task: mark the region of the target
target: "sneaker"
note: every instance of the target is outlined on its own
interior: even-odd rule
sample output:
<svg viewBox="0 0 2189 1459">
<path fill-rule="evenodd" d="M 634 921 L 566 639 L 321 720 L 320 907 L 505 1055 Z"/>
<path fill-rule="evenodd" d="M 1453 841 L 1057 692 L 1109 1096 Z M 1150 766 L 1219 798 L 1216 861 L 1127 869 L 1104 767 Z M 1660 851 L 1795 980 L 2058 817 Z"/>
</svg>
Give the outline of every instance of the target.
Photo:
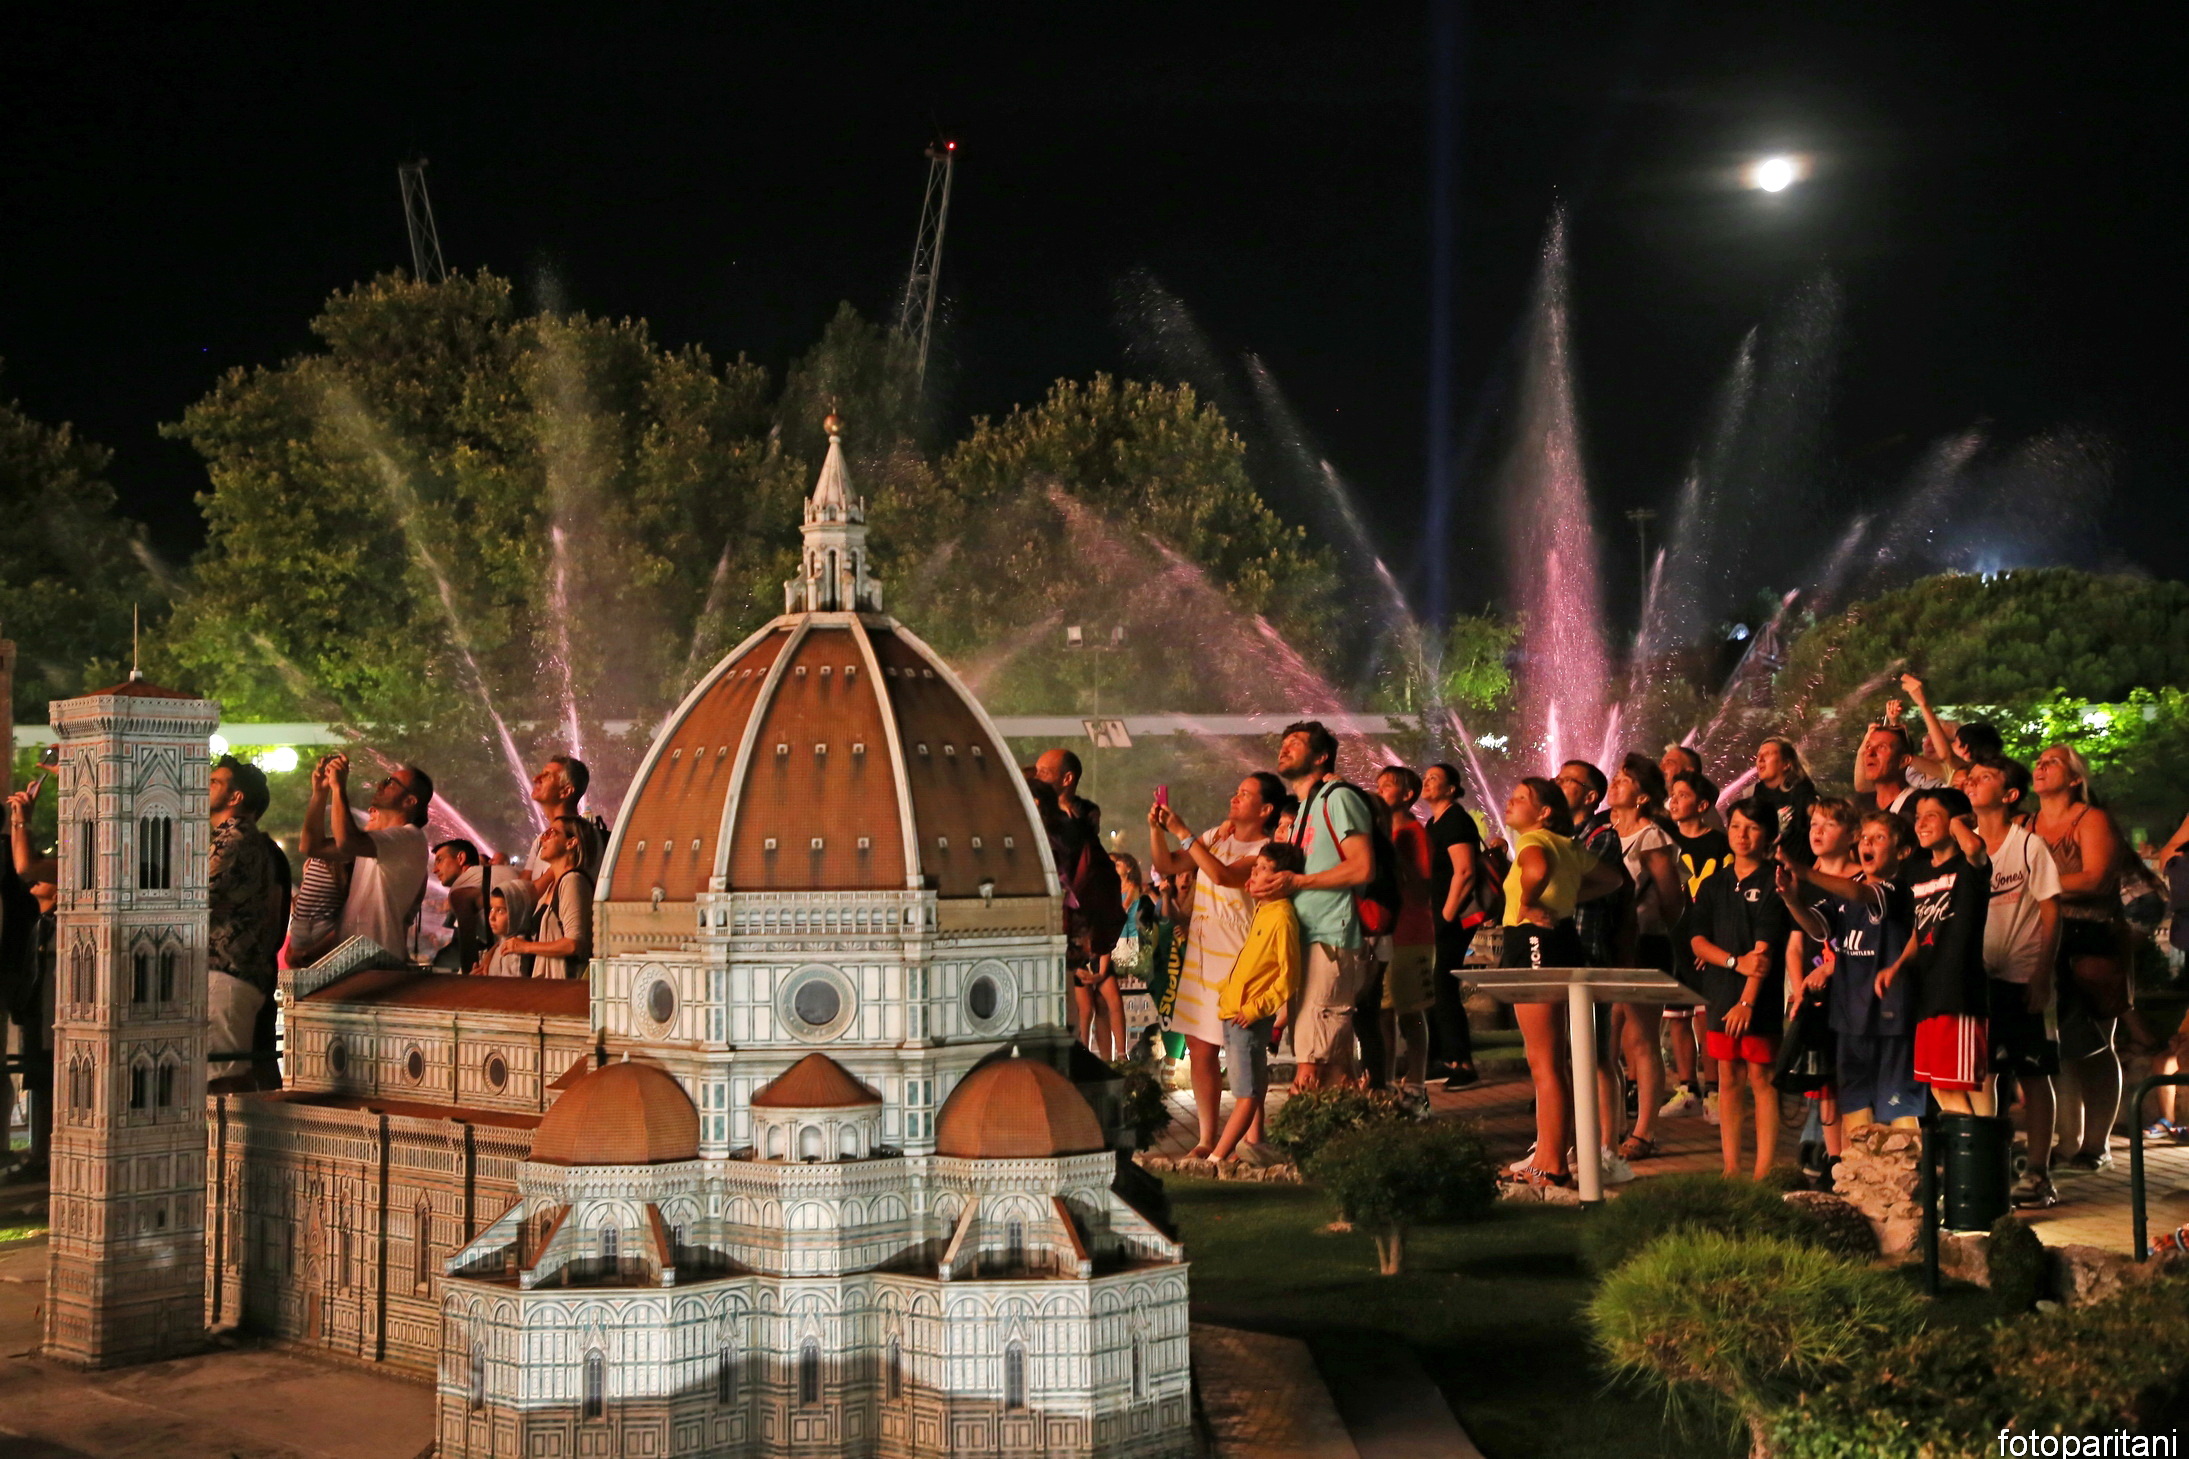
<svg viewBox="0 0 2189 1459">
<path fill-rule="evenodd" d="M 1721 1123 L 1719 1108 L 1719 1096 L 1716 1089 L 1704 1094 L 1702 1102 L 1704 1116 L 1708 1124 L 1716 1126 Z"/>
<path fill-rule="evenodd" d="M 1401 1092 L 1402 1107 L 1410 1114 L 1419 1119 L 1425 1119 L 1431 1116 L 1432 1106 L 1425 1089 L 1406 1085 Z"/>
<path fill-rule="evenodd" d="M 1444 1088 L 1446 1092 L 1457 1092 L 1479 1082 L 1480 1074 L 1472 1064 L 1458 1065 L 1444 1080 Z"/>
<path fill-rule="evenodd" d="M 1684 1086 L 1676 1089 L 1672 1095 L 1659 1109 L 1660 1117 L 1678 1116 L 1695 1114 L 1701 1107 L 1701 1102 L 1692 1091 Z"/>
<path fill-rule="evenodd" d="M 2066 1167 L 2079 1172 L 2097 1172 L 2111 1169 L 2114 1164 L 2114 1158 L 2110 1150 L 2093 1153 L 2078 1153 L 2070 1157 L 2066 1163 Z"/>
<path fill-rule="evenodd" d="M 2010 1204 L 2017 1209 L 2043 1209 L 2056 1206 L 2060 1200 L 2049 1174 L 2032 1170 L 2017 1182 L 2010 1193 Z"/>
<path fill-rule="evenodd" d="M 1600 1166 L 1602 1183 L 1608 1185 L 1621 1184 L 1634 1180 L 1635 1173 L 1628 1161 L 1609 1148 L 1600 1149 Z"/>
</svg>

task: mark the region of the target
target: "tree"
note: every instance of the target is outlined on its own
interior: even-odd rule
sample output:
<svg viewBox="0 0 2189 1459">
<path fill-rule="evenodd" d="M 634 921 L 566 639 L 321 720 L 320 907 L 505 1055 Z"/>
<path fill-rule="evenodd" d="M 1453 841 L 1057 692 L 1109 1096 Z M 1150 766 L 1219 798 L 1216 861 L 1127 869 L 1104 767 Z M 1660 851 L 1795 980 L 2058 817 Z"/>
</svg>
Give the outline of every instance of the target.
<svg viewBox="0 0 2189 1459">
<path fill-rule="evenodd" d="M 1479 1219 L 1495 1203 L 1496 1166 L 1477 1126 L 1460 1120 L 1406 1121 L 1368 1124 L 1333 1138 L 1310 1158 L 1307 1173 L 1338 1202 L 1344 1220 L 1369 1230 L 1376 1246 L 1380 1275 L 1393 1276 L 1403 1272 L 1406 1234 L 1415 1225 Z"/>
<path fill-rule="evenodd" d="M 151 613 L 164 608 L 165 596 L 150 570 L 140 528 L 115 513 L 116 497 L 105 477 L 112 453 L 77 436 L 69 425 L 47 426 L 24 413 L 17 401 L 0 402 L 0 510 L 10 528 L 0 539 L 0 634 L 17 642 L 16 713 L 42 719 L 47 701 L 80 693 L 98 677 L 117 678 L 127 665 L 135 604 Z"/>
<path fill-rule="evenodd" d="M 507 282 L 482 272 L 430 286 L 391 275 L 334 296 L 311 326 L 321 348 L 272 368 L 234 371 L 167 432 L 194 445 L 208 465 L 207 540 L 162 646 L 172 673 L 243 718 L 329 719 L 364 729 L 384 753 L 425 763 L 483 827 L 509 837 L 522 829 L 521 788 L 509 779 L 540 747 L 579 741 L 617 784 L 662 711 L 717 651 L 780 610 L 780 582 L 793 573 L 802 467 L 769 444 L 767 375 L 741 358 L 720 369 L 701 351 L 658 348 L 642 322 L 517 313 Z M 609 721 L 635 726 L 612 739 Z"/>
<path fill-rule="evenodd" d="M 2068 699 L 2103 704 L 2126 702 L 2133 691 L 2189 686 L 2189 584 L 2057 568 L 1983 575 L 1939 575 L 1852 606 L 1807 628 L 1793 643 L 1774 687 L 1780 718 L 1818 729 L 1832 716 L 1833 757 L 1849 754 L 1862 726 L 1887 697 L 1899 697 L 1898 675 L 1906 670 L 1924 678 L 1932 702 L 1978 709 L 2007 727 L 2037 720 L 2042 701 Z"/>
<path fill-rule="evenodd" d="M 1191 389 L 1097 377 L 1086 383 L 1058 381 L 1041 404 L 996 421 L 982 416 L 913 499 L 886 485 L 874 494 L 878 558 L 920 564 L 892 589 L 920 630 L 966 661 L 978 685 L 999 707 L 1107 704 L 1112 709 L 1303 708 L 1318 693 L 1336 706 L 1319 661 L 1336 620 L 1336 573 L 1330 557 L 1270 510 L 1246 476 L 1243 442 Z M 1065 627 L 1076 623 L 1099 646 L 1122 628 L 1122 652 L 1073 654 L 1063 646 Z"/>
</svg>

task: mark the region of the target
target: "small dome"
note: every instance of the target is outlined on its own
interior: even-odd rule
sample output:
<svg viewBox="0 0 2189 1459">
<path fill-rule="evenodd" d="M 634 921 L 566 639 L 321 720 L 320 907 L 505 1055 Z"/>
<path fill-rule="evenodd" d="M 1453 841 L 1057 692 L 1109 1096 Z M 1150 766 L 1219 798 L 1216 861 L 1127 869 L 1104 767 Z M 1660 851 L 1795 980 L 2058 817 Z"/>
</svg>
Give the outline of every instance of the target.
<svg viewBox="0 0 2189 1459">
<path fill-rule="evenodd" d="M 982 1159 L 1043 1158 L 1100 1151 L 1107 1146 L 1103 1131 L 1093 1108 L 1067 1078 L 1047 1064 L 1016 1056 L 988 1063 L 969 1072 L 948 1098 L 937 1119 L 936 1150 L 940 1155 Z"/>
<path fill-rule="evenodd" d="M 652 1065 L 625 1061 L 604 1065 L 575 1082 L 544 1115 L 534 1137 L 531 1160 L 572 1166 L 636 1166 L 694 1159 L 699 1154 L 700 1120 L 696 1108 L 675 1077 Z"/>
<path fill-rule="evenodd" d="M 804 1057 L 753 1095 L 749 1103 L 756 1108 L 809 1109 L 845 1108 L 883 1104 L 882 1096 L 859 1081 L 827 1054 L 816 1052 Z"/>
</svg>

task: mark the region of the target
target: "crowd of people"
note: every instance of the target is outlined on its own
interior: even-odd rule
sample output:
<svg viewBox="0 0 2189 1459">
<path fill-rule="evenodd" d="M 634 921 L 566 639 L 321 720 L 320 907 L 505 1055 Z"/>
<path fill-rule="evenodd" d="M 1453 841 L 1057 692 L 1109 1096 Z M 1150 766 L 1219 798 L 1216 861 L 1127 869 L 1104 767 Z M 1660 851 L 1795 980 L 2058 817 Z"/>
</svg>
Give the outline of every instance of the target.
<svg viewBox="0 0 2189 1459">
<path fill-rule="evenodd" d="M 427 829 L 435 789 L 430 774 L 415 765 L 393 765 L 360 804 L 352 791 L 350 757 L 333 753 L 314 763 L 300 841 L 301 871 L 292 878 L 290 856 L 259 824 L 272 800 L 263 770 L 230 754 L 215 760 L 209 775 L 207 986 L 208 1080 L 213 1093 L 277 1083 L 273 994 L 280 969 L 310 965 L 351 938 L 363 938 L 400 957 L 428 959 L 439 971 L 486 976 L 580 978 L 591 959 L 593 882 L 605 845 L 605 827 L 580 809 L 590 778 L 585 762 L 566 754 L 546 759 L 530 784 L 538 835 L 525 858 L 496 864 L 469 838 L 432 841 Z M 50 1131 L 51 1053 L 55 995 L 53 925 L 58 877 L 54 850 L 33 843 L 33 808 L 45 781 L 42 776 L 6 800 L 11 854 L 0 868 L 0 1005 L 17 1028 L 31 1117 L 30 1164 L 42 1164 Z M 439 932 L 423 926 L 429 878 L 443 890 L 446 910 Z M 0 1129 L 9 1127 L 15 1082 L 0 1078 Z"/>
<path fill-rule="evenodd" d="M 1912 1127 L 1927 1113 L 2015 1116 L 2028 1153 L 2011 1199 L 2024 1208 L 2057 1203 L 2056 1172 L 2103 1169 L 2122 1098 L 2121 1051 L 2157 1052 L 2132 1003 L 2133 950 L 2169 900 L 2091 787 L 2089 767 L 2073 744 L 2052 744 L 2025 766 L 1988 723 L 1945 724 L 1913 676 L 1859 744 L 1850 797 L 1822 794 L 1790 739 L 1764 737 L 1736 796 L 1722 793 L 1689 745 L 1626 755 L 1610 770 L 1578 759 L 1514 783 L 1494 826 L 1466 811 L 1457 768 L 1384 766 L 1369 789 L 1339 777 L 1337 739 L 1316 721 L 1287 728 L 1273 769 L 1242 778 L 1221 820 L 1195 828 L 1158 786 L 1149 809 L 1146 862 L 1113 842 L 1101 871 L 1100 809 L 1078 796 L 1078 758 L 1054 749 L 1029 770 L 1069 894 L 1076 1033 L 1100 1056 L 1123 1058 L 1132 1042 L 1119 981 L 1153 1000 L 1146 1038 L 1183 1063 L 1199 1125 L 1192 1157 L 1269 1162 L 1263 1138 L 1271 1054 L 1289 1048 L 1295 1092 L 1346 1081 L 1389 1090 L 1424 1114 L 1431 1079 L 1457 1090 L 1477 1080 L 1463 979 L 1470 960 L 1506 967 L 1654 969 L 1694 996 L 1598 1007 L 1601 1067 L 1575 1085 L 1561 1002 L 1514 1004 L 1534 1092 L 1535 1142 L 1503 1175 L 1534 1187 L 1573 1183 L 1574 1090 L 1597 1099 L 1606 1143 L 1592 1155 L 1613 1182 L 1659 1155 L 1662 1120 L 1697 1116 L 1717 1125 L 1725 1172 L 1763 1176 L 1778 1159 L 1783 1095 L 1804 1097 L 1800 1167 L 1825 1189 L 1848 1134 L 1872 1123 Z M 2189 844 L 2188 822 L 2149 859 L 2171 877 Z M 2189 1138 L 2162 1099 L 2152 1135 Z"/>
</svg>

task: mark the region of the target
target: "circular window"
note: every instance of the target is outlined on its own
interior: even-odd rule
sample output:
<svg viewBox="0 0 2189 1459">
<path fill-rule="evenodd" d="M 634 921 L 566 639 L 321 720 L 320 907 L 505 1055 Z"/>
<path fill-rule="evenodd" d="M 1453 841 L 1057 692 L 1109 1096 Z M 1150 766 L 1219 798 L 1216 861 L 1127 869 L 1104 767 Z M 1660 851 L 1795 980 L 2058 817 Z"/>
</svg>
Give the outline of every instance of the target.
<svg viewBox="0 0 2189 1459">
<path fill-rule="evenodd" d="M 652 983 L 647 992 L 647 1011 L 657 1024 L 668 1024 L 675 1015 L 677 1003 L 675 992 L 670 983 L 663 979 Z"/>
<path fill-rule="evenodd" d="M 834 1021 L 841 1011 L 841 995 L 827 980 L 817 978 L 808 981 L 798 988 L 793 997 L 793 1009 L 800 1020 L 810 1025 L 825 1025 Z"/>
<path fill-rule="evenodd" d="M 414 1046 L 408 1052 L 405 1062 L 405 1069 L 408 1077 L 414 1083 L 421 1082 L 425 1071 L 426 1063 L 423 1052 Z"/>
<path fill-rule="evenodd" d="M 346 1074 L 348 1065 L 348 1055 L 345 1041 L 337 1037 L 329 1042 L 326 1056 L 330 1070 L 337 1075 Z"/>
<path fill-rule="evenodd" d="M 834 1037 L 850 1025 L 857 1012 L 857 993 L 851 982 L 835 969 L 824 965 L 812 965 L 796 970 L 779 990 L 777 1011 L 787 1031 L 795 1037 L 816 1042 Z"/>
<path fill-rule="evenodd" d="M 962 986 L 961 1007 L 964 1020 L 972 1032 L 985 1036 L 992 1036 L 1008 1030 L 1017 1015 L 1017 984 L 1009 966 L 991 958 L 975 965 L 969 972 Z"/>
<path fill-rule="evenodd" d="M 504 1089 L 508 1080 L 508 1067 L 506 1061 L 500 1053 L 489 1054 L 484 1065 L 484 1077 L 489 1087 L 497 1091 Z"/>
</svg>

